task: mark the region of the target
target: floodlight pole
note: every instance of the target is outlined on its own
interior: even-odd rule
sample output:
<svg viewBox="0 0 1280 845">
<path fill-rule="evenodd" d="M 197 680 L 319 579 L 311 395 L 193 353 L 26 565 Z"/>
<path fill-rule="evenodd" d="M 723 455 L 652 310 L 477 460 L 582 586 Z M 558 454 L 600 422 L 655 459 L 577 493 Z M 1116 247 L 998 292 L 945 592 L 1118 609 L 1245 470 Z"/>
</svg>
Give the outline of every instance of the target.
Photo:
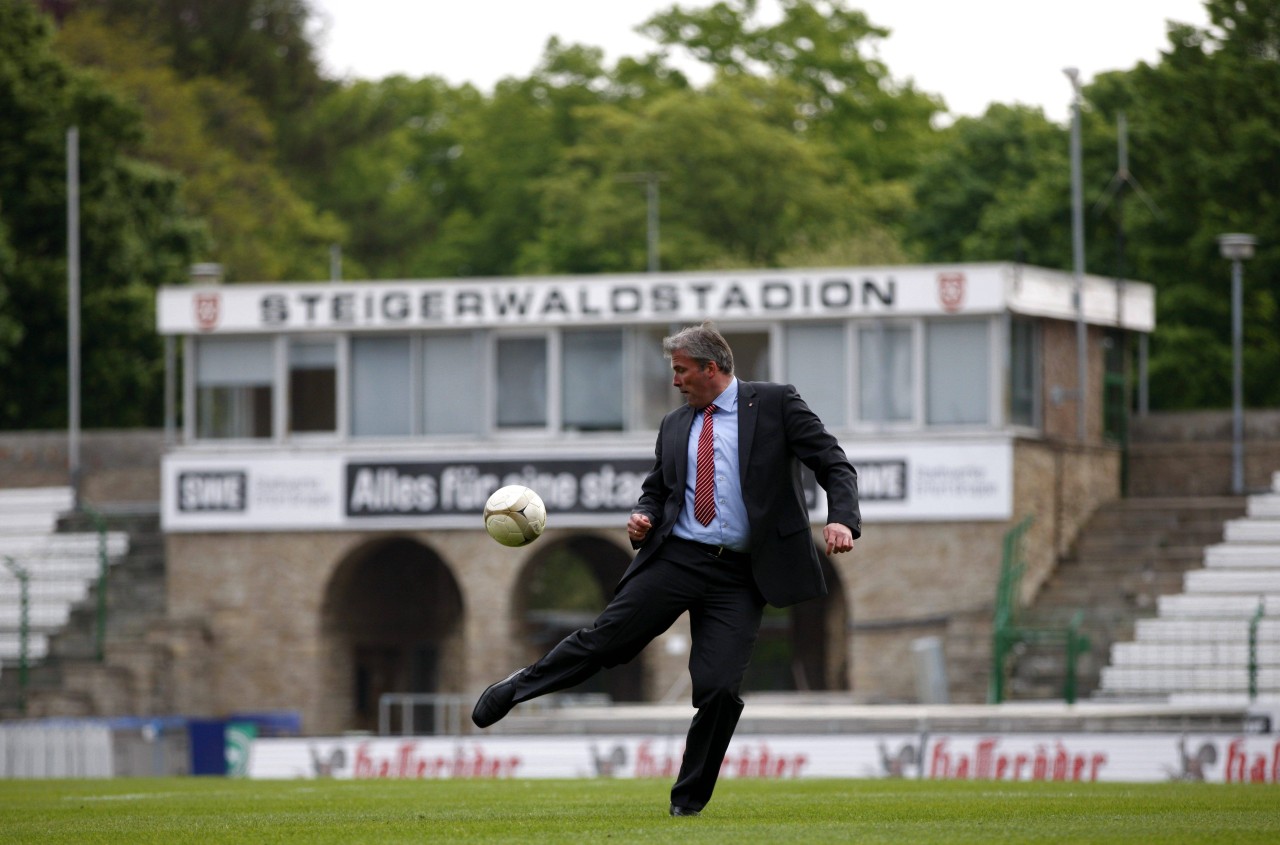
<svg viewBox="0 0 1280 845">
<path fill-rule="evenodd" d="M 1253 257 L 1256 239 L 1253 235 L 1237 233 L 1222 234 L 1217 238 L 1222 256 L 1232 262 L 1231 300 L 1232 310 L 1232 364 L 1233 386 L 1232 443 L 1232 491 L 1234 495 L 1242 495 L 1244 491 L 1243 442 L 1243 374 L 1242 357 L 1243 317 L 1242 291 L 1243 279 L 1242 262 Z"/>
<path fill-rule="evenodd" d="M 1084 246 L 1083 201 L 1081 150 L 1081 92 L 1078 69 L 1073 67 L 1063 69 L 1073 88 L 1071 133 L 1070 140 L 1071 173 L 1074 295 L 1076 312 L 1077 356 L 1077 418 L 1078 438 L 1081 444 L 1085 444 L 1087 431 L 1086 401 L 1087 367 L 1087 329 L 1084 318 Z"/>
<path fill-rule="evenodd" d="M 68 393 L 68 469 L 75 511 L 81 509 L 81 473 L 80 450 L 81 400 L 80 316 L 81 280 L 80 276 L 79 175 L 79 153 L 78 128 L 74 126 L 68 129 L 66 135 L 67 203 L 67 259 Z"/>
</svg>

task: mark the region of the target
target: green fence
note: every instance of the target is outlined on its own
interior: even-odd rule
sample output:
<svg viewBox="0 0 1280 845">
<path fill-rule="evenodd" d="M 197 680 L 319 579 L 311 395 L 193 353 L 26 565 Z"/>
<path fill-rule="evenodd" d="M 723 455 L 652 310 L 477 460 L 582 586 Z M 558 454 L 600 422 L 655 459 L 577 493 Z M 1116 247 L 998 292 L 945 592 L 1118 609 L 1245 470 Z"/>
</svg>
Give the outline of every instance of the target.
<svg viewBox="0 0 1280 845">
<path fill-rule="evenodd" d="M 993 626 L 992 663 L 988 699 L 989 703 L 1000 703 L 1006 699 L 1006 685 L 1011 659 L 1019 647 L 1026 645 L 1062 646 L 1065 654 L 1063 697 L 1068 703 L 1075 703 L 1077 696 L 1077 667 L 1079 656 L 1090 648 L 1089 639 L 1080 631 L 1083 621 L 1083 611 L 1076 611 L 1066 628 L 1040 628 L 1023 625 L 1019 619 L 1021 581 L 1026 569 L 1025 550 L 1026 535 L 1032 525 L 1033 517 L 1027 516 L 1005 534 L 1002 545 L 1001 569 L 997 588 Z"/>
</svg>

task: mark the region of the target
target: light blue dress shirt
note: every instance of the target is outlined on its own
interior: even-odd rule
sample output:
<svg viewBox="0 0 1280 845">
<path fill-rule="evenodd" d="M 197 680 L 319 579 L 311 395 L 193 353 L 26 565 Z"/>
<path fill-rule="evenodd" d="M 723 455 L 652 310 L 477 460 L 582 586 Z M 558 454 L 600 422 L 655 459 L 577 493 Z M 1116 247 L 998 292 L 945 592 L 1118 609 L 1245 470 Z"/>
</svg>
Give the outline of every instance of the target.
<svg viewBox="0 0 1280 845">
<path fill-rule="evenodd" d="M 749 550 L 750 528 L 742 493 L 739 459 L 738 414 L 739 382 L 735 377 L 730 384 L 713 402 L 718 407 L 713 417 L 716 516 L 709 525 L 702 526 L 693 515 L 696 478 L 698 442 L 703 426 L 703 411 L 695 412 L 688 443 L 685 502 L 672 532 L 678 537 L 744 552 Z"/>
</svg>

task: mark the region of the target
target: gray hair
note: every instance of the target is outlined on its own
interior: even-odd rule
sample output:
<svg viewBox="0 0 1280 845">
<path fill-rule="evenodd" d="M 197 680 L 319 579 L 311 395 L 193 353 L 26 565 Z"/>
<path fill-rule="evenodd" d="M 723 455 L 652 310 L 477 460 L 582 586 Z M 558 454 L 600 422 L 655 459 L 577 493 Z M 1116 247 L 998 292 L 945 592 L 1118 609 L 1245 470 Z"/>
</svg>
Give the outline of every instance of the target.
<svg viewBox="0 0 1280 845">
<path fill-rule="evenodd" d="M 664 355 L 669 358 L 677 352 L 683 352 L 701 367 L 713 361 L 723 373 L 731 375 L 734 369 L 733 354 L 729 344 L 709 320 L 700 325 L 687 327 L 671 336 L 664 338 L 662 346 Z"/>
</svg>

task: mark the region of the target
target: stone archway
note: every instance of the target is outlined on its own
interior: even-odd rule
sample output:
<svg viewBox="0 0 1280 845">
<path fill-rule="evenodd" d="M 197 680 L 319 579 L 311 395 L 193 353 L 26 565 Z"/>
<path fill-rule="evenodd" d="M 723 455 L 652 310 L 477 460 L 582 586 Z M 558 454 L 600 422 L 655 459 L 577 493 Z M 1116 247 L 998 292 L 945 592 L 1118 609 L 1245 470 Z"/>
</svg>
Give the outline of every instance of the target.
<svg viewBox="0 0 1280 845">
<path fill-rule="evenodd" d="M 744 683 L 744 690 L 751 692 L 782 691 L 840 691 L 849 689 L 848 646 L 847 642 L 848 610 L 843 587 L 839 574 L 826 557 L 820 554 L 819 558 L 828 589 L 827 596 L 782 609 L 766 607 L 759 638 Z"/>
<path fill-rule="evenodd" d="M 632 557 L 615 544 L 597 537 L 583 534 L 571 536 L 547 545 L 531 557 L 517 580 L 514 601 L 523 662 L 527 664 L 539 658 L 571 632 L 591 624 L 612 597 L 617 583 Z M 643 655 L 630 663 L 605 670 L 569 692 L 573 694 L 606 694 L 614 701 L 639 701 L 644 699 L 645 679 Z"/>
<path fill-rule="evenodd" d="M 344 729 L 377 730 L 379 696 L 391 692 L 430 693 L 461 690 L 463 682 L 462 601 L 457 583 L 450 569 L 436 553 L 416 540 L 400 537 L 377 539 L 362 545 L 337 566 L 325 590 L 321 618 L 323 695 L 333 698 L 329 709 Z M 415 718 L 415 725 L 430 725 L 429 719 Z"/>
</svg>

